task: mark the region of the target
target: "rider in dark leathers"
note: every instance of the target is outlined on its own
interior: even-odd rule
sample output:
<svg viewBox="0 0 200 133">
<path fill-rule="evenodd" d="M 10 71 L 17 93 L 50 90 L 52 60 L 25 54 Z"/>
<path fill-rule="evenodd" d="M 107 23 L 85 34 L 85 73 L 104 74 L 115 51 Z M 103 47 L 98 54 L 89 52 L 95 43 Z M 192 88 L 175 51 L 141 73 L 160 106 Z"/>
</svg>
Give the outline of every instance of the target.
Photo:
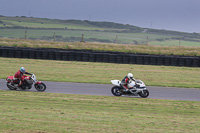
<svg viewBox="0 0 200 133">
<path fill-rule="evenodd" d="M 128 85 L 130 80 L 136 81 L 135 80 L 133 77 L 133 74 L 132 73 L 128 73 L 127 76 L 124 77 L 121 82 L 121 87 L 125 88 L 122 90 L 126 92 L 129 91 Z"/>
</svg>

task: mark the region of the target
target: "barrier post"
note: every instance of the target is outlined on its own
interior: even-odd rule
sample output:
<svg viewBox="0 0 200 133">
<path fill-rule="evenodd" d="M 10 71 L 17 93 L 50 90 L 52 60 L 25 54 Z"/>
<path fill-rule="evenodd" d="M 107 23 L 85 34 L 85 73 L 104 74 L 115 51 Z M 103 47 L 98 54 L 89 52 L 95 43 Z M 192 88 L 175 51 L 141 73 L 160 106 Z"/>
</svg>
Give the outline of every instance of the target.
<svg viewBox="0 0 200 133">
<path fill-rule="evenodd" d="M 27 28 L 25 31 L 25 41 L 27 38 Z"/>
<path fill-rule="evenodd" d="M 79 42 L 85 42 L 84 39 L 84 34 L 82 34 L 81 41 Z"/>
</svg>

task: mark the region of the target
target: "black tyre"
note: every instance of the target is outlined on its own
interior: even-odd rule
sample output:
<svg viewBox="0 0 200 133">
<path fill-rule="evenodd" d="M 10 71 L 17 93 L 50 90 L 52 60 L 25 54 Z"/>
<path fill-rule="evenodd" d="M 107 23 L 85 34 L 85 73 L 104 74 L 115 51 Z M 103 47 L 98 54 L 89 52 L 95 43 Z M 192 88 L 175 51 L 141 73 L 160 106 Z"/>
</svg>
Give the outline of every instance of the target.
<svg viewBox="0 0 200 133">
<path fill-rule="evenodd" d="M 143 90 L 143 92 L 138 93 L 140 97 L 145 98 L 149 96 L 149 91 L 147 90 Z"/>
<path fill-rule="evenodd" d="M 41 84 L 36 84 L 34 85 L 36 90 L 39 91 L 45 91 L 46 89 L 46 85 L 43 83 L 39 83 Z"/>
<path fill-rule="evenodd" d="M 122 89 L 118 86 L 113 86 L 115 87 L 112 87 L 111 91 L 114 96 L 121 96 L 122 94 L 120 90 Z"/>
<path fill-rule="evenodd" d="M 16 88 L 12 85 L 10 84 L 12 83 L 7 82 L 7 87 L 11 90 L 16 90 L 18 88 Z"/>
</svg>

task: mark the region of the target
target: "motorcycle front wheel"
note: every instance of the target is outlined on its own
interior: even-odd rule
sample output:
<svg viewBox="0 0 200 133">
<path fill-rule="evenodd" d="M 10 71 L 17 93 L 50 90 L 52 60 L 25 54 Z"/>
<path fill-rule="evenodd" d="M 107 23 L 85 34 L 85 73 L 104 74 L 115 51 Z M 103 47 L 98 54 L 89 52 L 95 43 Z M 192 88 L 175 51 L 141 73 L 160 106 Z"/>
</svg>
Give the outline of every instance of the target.
<svg viewBox="0 0 200 133">
<path fill-rule="evenodd" d="M 111 91 L 114 96 L 121 96 L 122 94 L 120 90 L 120 87 L 119 86 L 115 86 L 113 87 L 112 87 Z"/>
<path fill-rule="evenodd" d="M 45 91 L 46 89 L 46 85 L 43 83 L 39 83 L 41 84 L 36 84 L 34 85 L 36 90 L 39 91 Z"/>
<path fill-rule="evenodd" d="M 143 90 L 143 93 L 142 91 L 139 93 L 138 93 L 140 97 L 145 98 L 149 96 L 149 91 L 147 90 Z"/>
</svg>

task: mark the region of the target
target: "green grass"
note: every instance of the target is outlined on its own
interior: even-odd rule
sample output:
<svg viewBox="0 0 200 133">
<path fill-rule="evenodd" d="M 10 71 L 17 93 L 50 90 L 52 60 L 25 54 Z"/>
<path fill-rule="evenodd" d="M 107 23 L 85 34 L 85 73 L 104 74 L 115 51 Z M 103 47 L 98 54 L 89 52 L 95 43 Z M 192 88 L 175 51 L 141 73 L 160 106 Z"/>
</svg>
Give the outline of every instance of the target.
<svg viewBox="0 0 200 133">
<path fill-rule="evenodd" d="M 109 133 L 113 132 L 120 133 L 132 132 L 141 133 L 153 133 L 157 132 L 168 133 L 178 133 L 182 132 L 193 133 L 199 133 L 200 129 L 200 113 L 199 115 L 200 105 L 198 101 L 185 101 L 163 100 L 135 98 L 99 96 L 75 95 L 32 92 L 15 91 L 0 91 L 0 133 L 11 133 L 15 132 L 22 133 L 55 133 L 76 132 L 84 133 L 100 132 Z M 199 77 L 200 79 L 200 68 L 177 67 L 163 66 L 151 66 L 123 64 L 94 63 L 86 62 L 59 61 L 43 60 L 20 59 L 14 58 L 0 58 L 0 78 L 5 79 L 7 76 L 12 75 L 23 65 L 28 72 L 36 73 L 38 80 L 54 81 L 73 82 L 97 83 L 110 84 L 110 79 L 122 79 L 128 72 L 132 72 L 135 78 L 143 80 L 147 85 L 158 86 L 193 87 L 200 88 Z M 197 47 L 164 47 L 144 45 L 135 47 L 131 45 L 125 46 L 114 44 L 113 45 L 93 43 L 64 43 L 58 42 L 36 41 L 12 39 L 0 39 L 0 45 L 5 46 L 45 47 L 67 48 L 90 49 L 99 50 L 130 51 L 139 52 L 144 51 L 147 53 L 164 53 L 181 55 L 191 53 L 197 55 L 199 50 Z M 12 31 L 7 32 L 0 29 L 0 35 L 5 34 L 9 35 Z M 19 36 L 23 38 L 23 29 Z M 138 35 L 136 38 L 144 34 L 133 34 Z M 39 22 L 36 18 L 34 22 Z M 17 30 L 15 34 L 20 34 Z M 51 37 L 53 31 L 49 33 Z"/>
<path fill-rule="evenodd" d="M 148 86 L 160 86 L 179 87 L 196 88 L 200 88 L 200 84 L 199 80 L 200 76 L 200 68 L 179 67 L 165 66 L 138 65 L 124 64 L 101 63 L 83 62 L 63 61 L 41 60 L 26 59 L 8 58 L 0 58 L 0 78 L 4 78 L 4 80 L 7 76 L 14 75 L 18 71 L 21 66 L 24 66 L 28 72 L 35 73 L 39 80 L 53 81 L 70 82 L 95 83 L 106 84 L 110 84 L 110 80 L 117 79 L 121 80 L 127 73 L 132 72 L 135 78 L 143 80 Z"/>
<path fill-rule="evenodd" d="M 40 39 L 44 36 L 53 37 L 55 31 L 56 35 L 58 35 L 63 37 L 62 41 L 74 41 L 72 40 L 66 40 L 63 38 L 68 37 L 81 37 L 81 34 L 84 34 L 85 39 L 88 41 L 92 40 L 92 42 L 96 41 L 107 42 L 113 42 L 123 44 L 135 44 L 133 43 L 146 44 L 147 42 L 147 37 L 148 35 L 148 40 L 149 42 L 154 41 L 156 41 L 156 39 L 160 39 L 164 40 L 164 39 L 173 37 L 175 36 L 165 35 L 161 35 L 145 33 L 125 33 L 127 32 L 119 33 L 124 30 L 126 29 L 121 29 L 105 27 L 95 26 L 85 22 L 86 23 L 80 22 L 74 22 L 64 21 L 62 22 L 58 20 L 45 19 L 31 18 L 22 18 L 2 17 L 1 20 L 2 24 L 0 24 L 0 27 L 20 27 L 37 28 L 35 29 L 28 29 L 27 36 L 27 38 L 33 38 Z M 24 38 L 25 34 L 25 29 L 0 29 L 0 37 L 19 38 Z M 66 26 L 68 29 L 72 29 L 74 30 L 51 30 L 47 28 L 62 28 L 64 29 Z M 46 30 L 36 29 L 38 28 L 46 28 Z M 2 25 L 6 23 L 6 26 Z"/>
<path fill-rule="evenodd" d="M 0 133 L 11 133 L 15 132 L 20 133 L 54 133 L 52 132 L 61 133 L 71 132 L 86 133 L 112 133 L 110 132 L 123 133 L 133 132 L 140 133 L 153 133 L 157 132 L 168 133 L 178 133 L 182 132 L 193 133 L 198 133 L 200 130 L 200 113 L 199 115 L 200 106 L 199 102 L 191 101 L 183 101 L 163 100 L 149 99 L 135 98 L 119 97 L 97 96 L 78 95 L 58 94 L 49 93 L 14 91 L 0 91 Z"/>
<path fill-rule="evenodd" d="M 19 18 L 5 17 L 1 18 L 0 16 L 1 20 L 0 20 L 2 23 L 1 22 L 0 27 L 20 27 L 37 28 L 63 28 L 63 29 L 67 27 L 67 29 L 71 29 L 88 30 L 97 30 L 101 31 L 105 30 L 122 31 L 126 29 L 113 28 L 105 27 L 96 26 L 82 22 L 82 21 L 73 22 L 62 20 L 50 19 L 32 18 Z M 7 25 L 2 25 L 5 24 Z"/>
<path fill-rule="evenodd" d="M 130 53 L 138 53 L 160 55 L 173 55 L 192 56 L 200 56 L 200 47 L 184 46 L 168 46 L 148 45 L 129 45 L 105 43 L 94 43 L 90 42 L 86 43 L 77 42 L 65 43 L 67 42 L 62 42 L 54 41 L 56 42 L 50 41 L 28 40 L 18 39 L 10 39 L 0 38 L 0 46 L 6 46 L 23 47 L 50 48 L 72 49 L 84 49 L 88 50 L 107 51 L 119 52 Z"/>
<path fill-rule="evenodd" d="M 0 37 L 19 38 L 24 38 L 24 34 L 25 28 L 28 28 L 27 38 L 31 39 L 48 40 L 53 40 L 54 31 L 56 34 L 62 38 L 57 38 L 57 41 L 70 42 L 79 41 L 81 40 L 73 39 L 77 37 L 81 37 L 81 34 L 84 34 L 84 37 L 87 42 L 104 42 L 108 43 L 131 44 L 146 44 L 171 46 L 175 46 L 179 45 L 179 41 L 181 38 L 181 46 L 199 46 L 200 38 L 200 33 L 188 33 L 172 31 L 162 30 L 150 29 L 146 29 L 130 25 L 127 25 L 110 22 L 95 22 L 89 21 L 73 20 L 69 20 L 47 19 L 43 18 L 21 17 L 4 17 L 0 16 L 0 27 L 3 29 L 0 29 Z M 59 31 L 57 28 L 63 29 Z M 46 35 L 46 38 L 42 37 Z M 67 30 L 65 29 L 67 26 Z"/>
<path fill-rule="evenodd" d="M 162 41 L 158 42 L 150 42 L 150 44 L 154 45 L 169 46 L 189 46 L 200 47 L 200 42 L 185 41 L 173 40 L 169 40 L 171 41 L 164 41 L 160 42 Z"/>
<path fill-rule="evenodd" d="M 161 35 L 156 35 L 144 33 L 116 33 L 112 32 L 94 31 L 88 31 L 70 30 L 40 30 L 28 29 L 27 32 L 27 38 L 43 39 L 42 38 L 43 36 L 50 37 L 52 38 L 49 40 L 53 40 L 53 37 L 54 33 L 58 36 L 62 36 L 62 39 L 64 39 L 67 37 L 81 37 L 82 34 L 84 34 L 84 38 L 85 40 L 89 39 L 93 39 L 94 41 L 94 38 L 104 41 L 115 42 L 123 44 L 134 44 L 136 40 L 137 44 L 138 43 L 146 44 L 147 40 L 147 36 L 149 37 L 148 41 L 154 41 L 158 38 L 163 39 L 171 36 Z M 25 29 L 0 29 L 0 35 L 1 37 L 18 38 L 25 38 Z M 76 40 L 78 41 L 82 40 L 80 39 L 81 40 Z"/>
<path fill-rule="evenodd" d="M 109 28 L 101 28 L 89 26 L 80 25 L 76 24 L 69 23 L 63 24 L 65 23 L 52 23 L 46 22 L 46 23 L 42 21 L 38 22 L 25 21 L 23 22 L 24 21 L 20 22 L 15 20 L 2 20 L 4 19 L 0 20 L 6 24 L 7 25 L 5 26 L 12 27 L 17 26 L 21 27 L 36 28 L 63 28 L 63 30 L 66 26 L 69 29 L 75 29 L 90 30 L 109 30 Z M 4 26 L 1 23 L 0 27 L 4 27 L 6 27 Z"/>
</svg>

